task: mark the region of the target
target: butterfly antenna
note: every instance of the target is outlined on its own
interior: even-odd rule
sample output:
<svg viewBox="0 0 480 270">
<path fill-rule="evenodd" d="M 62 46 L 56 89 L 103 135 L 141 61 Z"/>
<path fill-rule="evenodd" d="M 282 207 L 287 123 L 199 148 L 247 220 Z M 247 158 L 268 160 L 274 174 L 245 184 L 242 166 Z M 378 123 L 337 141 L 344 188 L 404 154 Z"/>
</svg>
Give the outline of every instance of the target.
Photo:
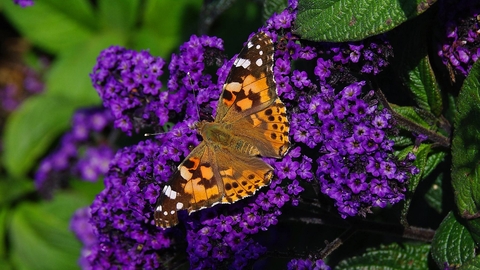
<svg viewBox="0 0 480 270">
<path fill-rule="evenodd" d="M 198 122 L 200 119 L 200 113 L 198 103 L 197 101 L 196 103 L 197 99 L 196 94 L 193 88 L 194 85 L 193 80 L 190 74 L 190 72 L 187 72 L 187 75 L 189 79 L 193 94 L 196 108 Z"/>
<path fill-rule="evenodd" d="M 162 134 L 162 132 L 157 132 L 159 133 L 144 133 L 145 138 L 146 137 L 150 136 L 154 136 Z"/>
</svg>

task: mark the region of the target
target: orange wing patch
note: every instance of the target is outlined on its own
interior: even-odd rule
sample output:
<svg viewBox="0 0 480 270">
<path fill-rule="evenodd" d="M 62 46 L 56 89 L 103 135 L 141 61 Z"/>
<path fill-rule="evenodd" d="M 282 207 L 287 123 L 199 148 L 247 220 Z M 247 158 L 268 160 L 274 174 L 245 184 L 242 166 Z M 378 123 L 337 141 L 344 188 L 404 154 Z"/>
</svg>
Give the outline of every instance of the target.
<svg viewBox="0 0 480 270">
<path fill-rule="evenodd" d="M 262 170 L 245 170 L 241 172 L 228 175 L 222 175 L 225 190 L 225 194 L 222 200 L 222 203 L 232 203 L 241 199 L 245 197 L 253 195 L 257 190 L 266 185 L 269 184 L 272 176 L 272 169 L 267 167 Z"/>
</svg>

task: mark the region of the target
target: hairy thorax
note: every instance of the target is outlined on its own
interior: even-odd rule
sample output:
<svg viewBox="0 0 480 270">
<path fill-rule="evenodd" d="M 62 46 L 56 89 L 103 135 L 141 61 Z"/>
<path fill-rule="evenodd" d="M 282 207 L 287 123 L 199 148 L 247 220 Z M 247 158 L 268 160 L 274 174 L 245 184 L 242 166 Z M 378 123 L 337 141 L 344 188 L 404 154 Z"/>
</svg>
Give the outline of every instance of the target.
<svg viewBox="0 0 480 270">
<path fill-rule="evenodd" d="M 203 138 L 206 143 L 217 149 L 229 149 L 246 155 L 255 156 L 260 154 L 259 150 L 254 146 L 243 139 L 239 137 L 234 135 L 231 131 L 231 125 L 222 123 L 218 123 L 202 121 L 202 122 L 197 123 L 197 129 Z"/>
</svg>

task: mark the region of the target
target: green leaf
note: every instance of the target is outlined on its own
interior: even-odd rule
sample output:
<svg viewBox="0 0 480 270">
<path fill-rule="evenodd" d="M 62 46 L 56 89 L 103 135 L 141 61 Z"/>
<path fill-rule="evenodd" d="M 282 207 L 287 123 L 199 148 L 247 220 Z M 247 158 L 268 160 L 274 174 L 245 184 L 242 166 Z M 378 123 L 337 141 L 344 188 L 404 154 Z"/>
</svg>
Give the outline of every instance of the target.
<svg viewBox="0 0 480 270">
<path fill-rule="evenodd" d="M 414 143 L 412 139 L 411 133 L 410 133 L 406 135 L 405 136 L 401 134 L 395 136 L 391 136 L 388 138 L 394 141 L 395 148 L 400 147 L 400 148 L 410 146 Z"/>
<path fill-rule="evenodd" d="M 454 129 L 452 145 L 452 184 L 454 189 L 456 202 L 458 208 L 461 215 L 468 218 L 478 214 L 478 205 L 480 205 L 480 162 L 480 135 L 478 127 L 480 126 L 480 62 L 476 62 L 472 68 L 470 73 L 466 79 L 458 97 L 457 106 L 457 110 L 454 119 Z"/>
<path fill-rule="evenodd" d="M 302 38 L 317 41 L 339 42 L 355 40 L 359 40 L 391 30 L 409 19 L 413 18 L 429 8 L 429 3 L 432 4 L 436 1 L 416 0 L 358 0 L 354 1 L 348 0 L 326 0 L 322 1 L 314 0 L 300 0 L 298 6 L 298 14 L 296 22 L 296 31 Z"/>
<path fill-rule="evenodd" d="M 6 231 L 8 223 L 7 220 L 8 220 L 9 208 L 5 205 L 0 204 L 0 255 L 0 265 L 4 264 L 1 264 L 3 259 L 7 258 L 7 250 Z"/>
<path fill-rule="evenodd" d="M 70 119 L 77 105 L 75 101 L 44 95 L 39 95 L 26 100 L 19 109 L 18 109 L 8 118 L 5 126 L 3 160 L 5 168 L 14 176 L 19 176 L 26 175 L 33 166 L 36 161 L 59 135 L 70 126 Z"/>
<path fill-rule="evenodd" d="M 181 41 L 187 39 L 187 35 L 183 36 L 178 33 L 190 33 L 195 30 L 188 31 L 184 28 L 191 28 L 197 21 L 199 11 L 201 7 L 201 1 L 189 0 L 184 1 L 170 0 L 148 0 L 144 5 L 143 14 L 140 16 L 142 27 L 138 32 L 134 33 L 133 46 L 134 49 L 150 49 L 151 54 L 167 58 L 178 45 Z"/>
<path fill-rule="evenodd" d="M 431 145 L 429 144 L 421 144 L 418 148 L 414 153 L 416 155 L 416 159 L 413 164 L 420 170 L 420 173 L 411 177 L 409 181 L 409 190 L 413 192 L 414 192 L 420 181 L 420 180 L 424 178 L 424 175 L 425 169 L 428 163 L 427 164 L 428 157 L 431 151 Z M 412 148 L 407 148 L 408 152 L 413 152 Z"/>
<path fill-rule="evenodd" d="M 71 179 L 69 183 L 71 187 L 75 192 L 91 201 L 93 201 L 96 196 L 104 189 L 104 182 L 102 178 L 101 180 L 94 182 L 90 182 L 78 179 Z"/>
<path fill-rule="evenodd" d="M 165 59 L 169 59 L 168 58 L 181 41 L 178 35 L 171 35 L 159 36 L 158 30 L 154 29 L 146 28 L 142 28 L 133 33 L 132 48 L 139 51 L 144 50 L 148 50 L 151 54 L 155 56 L 159 56 Z"/>
<path fill-rule="evenodd" d="M 479 270 L 480 268 L 480 256 L 478 256 L 470 260 L 464 264 L 462 265 L 461 270 Z"/>
<path fill-rule="evenodd" d="M 14 203 L 14 201 L 24 196 L 28 193 L 33 192 L 35 188 L 31 179 L 23 178 L 13 178 L 7 176 L 7 177 L 0 179 L 0 205 L 8 205 Z"/>
<path fill-rule="evenodd" d="M 14 24 L 15 28 L 20 31 L 22 35 L 35 45 L 51 53 L 55 54 L 65 49 L 90 39 L 95 30 L 95 20 L 92 8 L 89 0 L 69 0 L 67 5 L 64 0 L 45 0 L 41 1 L 36 1 L 33 6 L 26 8 L 21 8 L 13 3 L 13 1 L 4 1 L 4 12 L 10 22 Z"/>
<path fill-rule="evenodd" d="M 58 57 L 57 61 L 54 62 L 46 79 L 46 92 L 51 95 L 61 96 L 76 101 L 77 106 L 84 106 L 98 104 L 100 100 L 95 90 L 93 89 L 89 75 L 91 73 L 96 62 L 96 59 L 101 51 L 112 45 L 125 45 L 125 38 L 115 32 L 110 33 L 100 33 L 92 37 L 87 41 L 62 51 Z"/>
<path fill-rule="evenodd" d="M 430 188 L 425 194 L 424 198 L 428 205 L 434 209 L 439 213 L 443 213 L 443 192 L 442 183 L 444 179 L 444 174 L 442 173 L 438 175 L 438 176 L 435 180 Z"/>
<path fill-rule="evenodd" d="M 435 234 L 432 244 L 432 249 L 431 253 L 434 260 L 437 264 L 437 266 L 443 269 L 443 263 L 447 262 L 450 265 L 456 264 L 461 265 L 467 262 L 475 257 L 475 243 L 467 228 L 460 222 L 452 212 L 450 212 L 441 223 Z"/>
<path fill-rule="evenodd" d="M 411 177 L 409 181 L 409 195 L 404 202 L 404 206 L 402 210 L 402 222 L 407 223 L 406 219 L 410 206 L 413 195 L 417 188 L 420 181 L 428 176 L 440 163 L 444 161 L 446 154 L 445 152 L 439 152 L 433 149 L 431 144 L 422 144 L 414 150 L 410 147 L 403 150 L 403 153 L 395 154 L 399 157 L 404 157 L 408 152 L 412 152 L 416 155 L 416 159 L 413 164 L 420 170 L 420 173 Z"/>
<path fill-rule="evenodd" d="M 401 245 L 396 244 L 392 244 L 388 246 L 382 246 L 379 248 L 371 249 L 367 249 L 367 252 L 361 256 L 348 259 L 340 262 L 335 269 L 339 270 L 346 269 L 352 270 L 353 269 L 410 269 L 414 270 L 421 269 L 428 269 L 427 261 L 430 245 L 419 245 L 406 243 Z"/>
<path fill-rule="evenodd" d="M 409 72 L 409 85 L 415 101 L 419 107 L 434 114 L 435 116 L 439 116 L 442 112 L 443 109 L 441 93 L 438 85 L 436 81 L 434 73 L 430 64 L 428 56 L 423 57 L 415 68 Z"/>
<path fill-rule="evenodd" d="M 275 13 L 279 14 L 281 12 L 286 8 L 288 7 L 288 0 L 265 0 L 264 3 L 263 10 L 263 14 L 262 16 L 264 21 L 266 21 Z"/>
<path fill-rule="evenodd" d="M 80 251 L 81 245 L 69 228 L 70 219 L 75 210 L 90 203 L 85 198 L 71 192 L 67 193 L 66 192 L 55 195 L 54 200 L 37 204 L 29 203 L 22 203 L 15 210 L 12 217 L 11 225 L 9 229 L 9 236 L 11 244 L 11 253 L 12 261 L 17 269 L 78 269 L 77 261 L 80 255 Z"/>
<path fill-rule="evenodd" d="M 11 261 L 9 261 L 5 259 L 0 258 L 0 265 L 2 266 L 2 270 L 15 270 L 12 266 L 10 262 Z"/>
<path fill-rule="evenodd" d="M 117 31 L 126 33 L 133 29 L 137 21 L 137 17 L 139 13 L 140 4 L 140 0 L 125 0 L 121 1 L 115 0 L 102 0 L 98 1 L 98 5 L 100 24 L 104 30 L 112 31 Z"/>
<path fill-rule="evenodd" d="M 440 163 L 444 161 L 447 154 L 446 152 L 432 150 L 429 154 L 427 162 L 423 170 L 422 177 L 424 178 L 428 176 L 435 168 L 437 168 Z"/>
<path fill-rule="evenodd" d="M 427 116 L 426 116 L 420 111 L 413 107 L 403 106 L 398 106 L 394 104 L 391 104 L 391 108 L 397 113 L 401 115 L 403 117 L 418 125 L 425 127 L 423 128 L 431 129 L 433 123 L 429 123 L 424 119 L 429 117 Z"/>
<path fill-rule="evenodd" d="M 409 181 L 409 189 L 408 187 L 409 195 L 404 202 L 404 206 L 402 212 L 402 222 L 407 224 L 406 219 L 410 206 L 413 195 L 421 179 L 423 179 L 423 173 L 425 169 L 427 162 L 428 156 L 431 150 L 431 145 L 427 144 L 421 144 L 415 152 L 416 158 L 414 164 L 420 171 L 420 173 L 416 175 L 412 175 Z M 397 154 L 398 158 L 405 157 L 408 152 L 413 152 L 413 146 L 404 149 L 401 153 Z"/>
</svg>

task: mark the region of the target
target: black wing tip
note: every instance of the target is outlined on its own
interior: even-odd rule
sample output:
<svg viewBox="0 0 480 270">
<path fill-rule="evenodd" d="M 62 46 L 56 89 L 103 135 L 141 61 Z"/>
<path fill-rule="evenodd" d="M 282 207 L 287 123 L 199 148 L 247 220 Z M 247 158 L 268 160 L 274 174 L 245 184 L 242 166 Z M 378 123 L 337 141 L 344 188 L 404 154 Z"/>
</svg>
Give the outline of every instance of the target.
<svg viewBox="0 0 480 270">
<path fill-rule="evenodd" d="M 157 205 L 154 215 L 155 225 L 158 227 L 166 229 L 174 226 L 178 224 L 179 223 L 178 216 L 177 212 L 175 210 L 172 214 L 172 212 L 165 211 L 167 210 L 162 211 L 162 207 L 161 205 Z"/>
</svg>

